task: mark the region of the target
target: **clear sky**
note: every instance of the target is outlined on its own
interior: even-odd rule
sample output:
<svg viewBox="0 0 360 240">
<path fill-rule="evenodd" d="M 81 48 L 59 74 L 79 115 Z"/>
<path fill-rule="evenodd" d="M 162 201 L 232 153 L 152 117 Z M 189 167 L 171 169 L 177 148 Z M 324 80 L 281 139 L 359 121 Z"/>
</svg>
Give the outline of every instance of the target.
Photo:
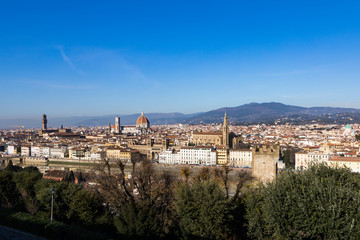
<svg viewBox="0 0 360 240">
<path fill-rule="evenodd" d="M 17 117 L 36 117 L 45 112 L 51 117 L 81 115 L 127 114 L 141 112 L 176 112 L 191 113 L 211 110 L 216 108 L 236 106 L 252 102 L 268 102 L 273 101 L 302 106 L 331 106 L 360 108 L 360 1 L 255 1 L 183 1 L 73 1 L 10 1 L 0 0 L 0 89 L 1 105 L 0 118 Z"/>
</svg>

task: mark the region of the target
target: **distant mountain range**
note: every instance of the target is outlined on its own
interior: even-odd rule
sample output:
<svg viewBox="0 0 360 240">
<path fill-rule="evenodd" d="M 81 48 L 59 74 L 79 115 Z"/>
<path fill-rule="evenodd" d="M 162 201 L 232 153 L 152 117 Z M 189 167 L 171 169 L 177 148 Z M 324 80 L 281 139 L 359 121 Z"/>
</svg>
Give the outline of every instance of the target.
<svg viewBox="0 0 360 240">
<path fill-rule="evenodd" d="M 276 121 L 282 123 L 286 122 L 299 123 L 317 122 L 330 123 L 335 123 L 360 122 L 360 109 L 348 108 L 320 107 L 309 107 L 311 108 L 287 105 L 280 103 L 270 102 L 268 103 L 251 103 L 235 107 L 226 107 L 206 112 L 201 112 L 192 114 L 172 113 L 144 113 L 147 117 L 152 125 L 184 123 L 192 124 L 207 123 L 219 123 L 223 121 L 224 114 L 226 110 L 230 122 L 237 124 L 248 123 L 273 123 Z M 135 125 L 137 119 L 141 113 L 126 115 L 89 116 L 74 117 L 52 118 L 48 115 L 48 127 L 58 127 L 62 124 L 64 127 L 77 126 L 106 126 L 109 122 L 113 125 L 115 116 L 120 116 L 122 125 Z M 38 119 L 0 119 L 0 128 L 7 128 L 11 126 L 23 125 L 27 128 L 37 128 L 41 127 L 41 115 Z"/>
</svg>

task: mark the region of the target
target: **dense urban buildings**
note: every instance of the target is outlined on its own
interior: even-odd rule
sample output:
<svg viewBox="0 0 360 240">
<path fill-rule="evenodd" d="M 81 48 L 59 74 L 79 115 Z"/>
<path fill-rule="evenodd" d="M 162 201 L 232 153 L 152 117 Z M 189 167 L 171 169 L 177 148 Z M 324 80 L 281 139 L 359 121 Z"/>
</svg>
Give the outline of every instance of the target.
<svg viewBox="0 0 360 240">
<path fill-rule="evenodd" d="M 15 163 L 22 164 L 26 166 L 36 166 L 44 172 L 54 168 L 50 163 L 56 163 L 56 169 L 70 168 L 74 169 L 79 168 L 79 164 L 95 164 L 107 159 L 111 161 L 122 160 L 133 162 L 149 159 L 155 164 L 190 165 L 217 166 L 222 165 L 240 168 L 252 168 L 253 175 L 265 181 L 274 178 L 278 170 L 286 166 L 290 167 L 293 165 L 296 170 L 306 169 L 312 163 L 324 163 L 332 166 L 347 167 L 356 172 L 360 172 L 360 147 L 356 137 L 359 132 L 359 125 L 355 124 L 343 126 L 339 125 L 321 125 L 317 124 L 297 125 L 284 124 L 280 125 L 271 125 L 259 124 L 243 126 L 237 126 L 229 124 L 226 112 L 222 124 L 198 125 L 181 124 L 167 125 L 155 125 L 150 128 L 150 121 L 142 112 L 133 126 L 121 126 L 120 117 L 115 117 L 115 123 L 106 127 L 77 127 L 56 129 L 47 127 L 47 117 L 44 113 L 42 120 L 42 129 L 5 129 L 0 131 L 1 160 L 5 164 L 8 159 L 13 159 Z"/>
</svg>

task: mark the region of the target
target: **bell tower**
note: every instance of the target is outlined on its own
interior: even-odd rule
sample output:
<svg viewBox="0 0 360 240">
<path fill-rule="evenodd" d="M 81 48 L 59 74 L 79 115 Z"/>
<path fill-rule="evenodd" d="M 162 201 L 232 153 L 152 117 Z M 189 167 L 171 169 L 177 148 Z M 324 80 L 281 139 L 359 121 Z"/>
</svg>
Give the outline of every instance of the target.
<svg viewBox="0 0 360 240">
<path fill-rule="evenodd" d="M 42 130 L 47 130 L 47 118 L 46 114 L 43 114 L 42 121 Z"/>
<path fill-rule="evenodd" d="M 225 147 L 229 147 L 229 130 L 228 123 L 227 114 L 226 111 L 224 116 L 223 131 L 223 144 Z"/>
</svg>

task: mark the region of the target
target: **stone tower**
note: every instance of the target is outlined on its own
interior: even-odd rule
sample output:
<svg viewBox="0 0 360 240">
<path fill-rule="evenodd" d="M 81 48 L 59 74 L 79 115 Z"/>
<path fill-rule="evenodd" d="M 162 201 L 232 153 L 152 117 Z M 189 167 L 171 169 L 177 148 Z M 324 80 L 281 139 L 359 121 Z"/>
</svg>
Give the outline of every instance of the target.
<svg viewBox="0 0 360 240">
<path fill-rule="evenodd" d="M 228 121 L 226 111 L 224 116 L 223 131 L 223 144 L 225 147 L 229 147 L 229 132 Z"/>
<path fill-rule="evenodd" d="M 108 126 L 108 132 L 111 133 L 111 125 L 109 121 Z"/>
<path fill-rule="evenodd" d="M 279 145 L 275 145 L 273 146 L 257 146 L 253 148 L 252 157 L 253 155 L 252 164 L 252 176 L 259 179 L 260 181 L 265 183 L 267 182 L 271 182 L 276 178 L 277 172 L 277 165 L 279 158 L 280 153 L 280 149 Z"/>
<path fill-rule="evenodd" d="M 42 130 L 47 130 L 47 117 L 44 113 L 43 115 L 42 122 Z"/>
<path fill-rule="evenodd" d="M 115 132 L 116 134 L 120 134 L 121 133 L 120 118 L 121 117 L 115 117 Z"/>
</svg>

